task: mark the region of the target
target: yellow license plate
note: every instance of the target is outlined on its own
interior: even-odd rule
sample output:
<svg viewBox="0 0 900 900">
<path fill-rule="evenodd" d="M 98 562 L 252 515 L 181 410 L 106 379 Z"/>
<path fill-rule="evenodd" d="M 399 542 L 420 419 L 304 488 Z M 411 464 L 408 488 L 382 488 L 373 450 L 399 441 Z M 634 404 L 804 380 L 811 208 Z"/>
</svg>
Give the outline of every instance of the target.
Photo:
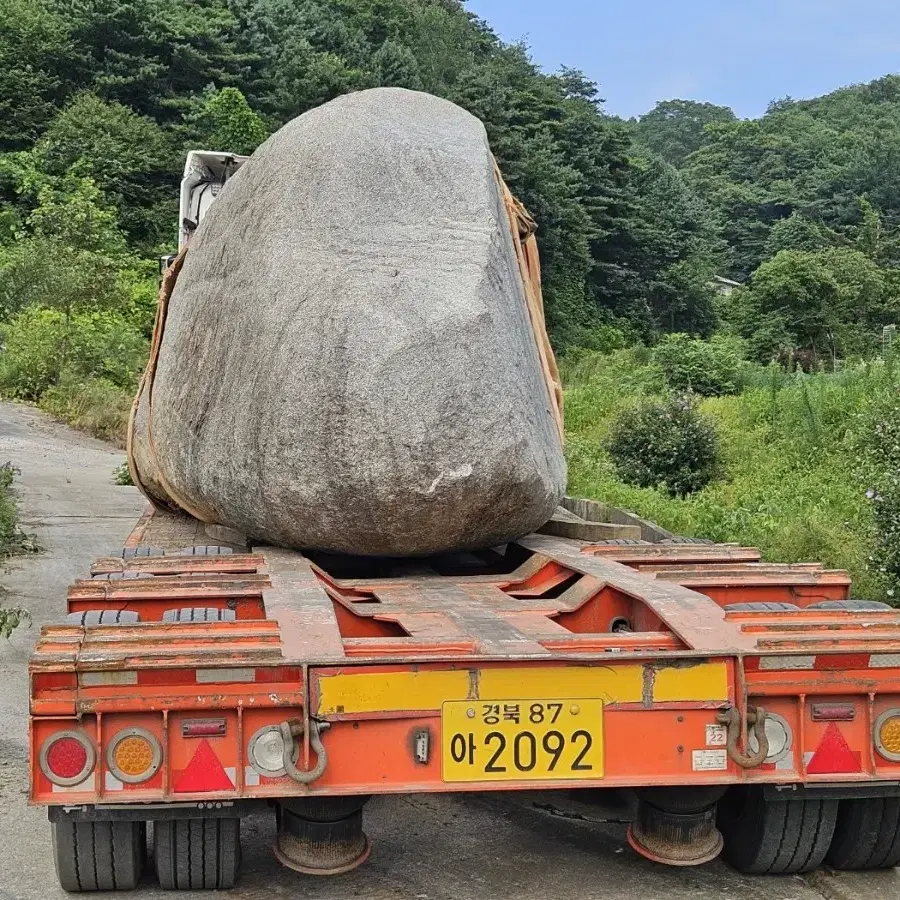
<svg viewBox="0 0 900 900">
<path fill-rule="evenodd" d="M 562 700 L 447 701 L 442 704 L 442 777 L 445 782 L 473 782 L 527 780 L 564 780 L 600 778 L 603 774 L 603 703 L 595 699 Z"/>
</svg>

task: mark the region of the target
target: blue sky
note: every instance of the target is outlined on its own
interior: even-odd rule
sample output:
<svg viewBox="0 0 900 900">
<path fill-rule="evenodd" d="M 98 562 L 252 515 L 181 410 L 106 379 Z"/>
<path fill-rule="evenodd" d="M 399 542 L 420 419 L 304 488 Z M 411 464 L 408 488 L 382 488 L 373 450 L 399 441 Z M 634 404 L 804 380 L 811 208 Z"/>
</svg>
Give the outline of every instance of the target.
<svg viewBox="0 0 900 900">
<path fill-rule="evenodd" d="M 740 117 L 761 116 L 770 100 L 789 95 L 797 99 L 817 96 L 848 84 L 863 82 L 900 70 L 900 0 L 467 0 L 468 8 L 488 22 L 505 41 L 526 40 L 537 63 L 550 72 L 562 64 L 579 68 L 599 84 L 609 112 L 627 117 L 646 113 L 658 100 L 675 98 L 705 100 L 732 107 Z"/>
</svg>

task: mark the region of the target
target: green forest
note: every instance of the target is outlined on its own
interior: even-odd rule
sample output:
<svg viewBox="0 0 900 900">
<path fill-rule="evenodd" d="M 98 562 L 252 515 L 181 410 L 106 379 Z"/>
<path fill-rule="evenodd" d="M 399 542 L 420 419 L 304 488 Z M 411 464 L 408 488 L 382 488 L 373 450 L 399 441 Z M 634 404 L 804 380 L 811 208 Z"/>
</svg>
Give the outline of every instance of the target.
<svg viewBox="0 0 900 900">
<path fill-rule="evenodd" d="M 892 75 L 812 100 L 776 99 L 760 119 L 740 120 L 726 107 L 678 99 L 664 100 L 638 120 L 608 116 L 599 88 L 576 69 L 542 72 L 523 45 L 505 43 L 458 0 L 0 0 L 0 393 L 39 404 L 58 417 L 107 439 L 120 440 L 134 387 L 145 359 L 156 302 L 159 258 L 176 244 L 178 179 L 189 147 L 249 152 L 290 118 L 346 92 L 384 85 L 424 90 L 449 98 L 482 118 L 505 178 L 538 222 L 548 323 L 567 380 L 568 446 L 572 490 L 630 507 L 684 533 L 759 544 L 774 559 L 813 559 L 849 568 L 870 596 L 889 597 L 900 585 L 900 469 L 898 384 L 885 328 L 900 322 L 900 76 Z M 648 445 L 666 449 L 657 468 L 623 431 L 623 423 L 644 423 Z"/>
</svg>

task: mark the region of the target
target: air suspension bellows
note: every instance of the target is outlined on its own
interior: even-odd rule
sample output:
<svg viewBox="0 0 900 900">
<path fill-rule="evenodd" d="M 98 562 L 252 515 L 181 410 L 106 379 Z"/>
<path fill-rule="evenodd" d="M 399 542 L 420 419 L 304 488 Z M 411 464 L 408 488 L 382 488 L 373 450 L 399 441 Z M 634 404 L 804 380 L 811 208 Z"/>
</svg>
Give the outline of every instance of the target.
<svg viewBox="0 0 900 900">
<path fill-rule="evenodd" d="M 286 799 L 276 804 L 277 834 L 275 855 L 284 865 L 306 874 L 321 875 L 337 875 L 353 870 L 366 860 L 370 851 L 369 842 L 362 829 L 362 808 L 369 798 L 365 796 Z"/>
<path fill-rule="evenodd" d="M 647 788 L 639 791 L 636 817 L 628 831 L 628 840 L 633 849 L 648 859 L 669 865 L 682 866 L 699 865 L 718 857 L 723 845 L 723 839 L 716 826 L 716 805 L 725 789 L 720 787 L 704 788 Z"/>
</svg>

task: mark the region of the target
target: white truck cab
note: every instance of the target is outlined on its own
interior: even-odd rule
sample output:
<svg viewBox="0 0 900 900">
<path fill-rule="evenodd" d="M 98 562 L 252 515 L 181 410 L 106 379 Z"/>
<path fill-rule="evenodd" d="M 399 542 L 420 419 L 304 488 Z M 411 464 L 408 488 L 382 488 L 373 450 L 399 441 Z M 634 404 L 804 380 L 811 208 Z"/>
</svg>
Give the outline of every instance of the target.
<svg viewBox="0 0 900 900">
<path fill-rule="evenodd" d="M 221 191 L 224 185 L 250 157 L 221 151 L 192 150 L 188 152 L 180 186 L 178 247 L 179 251 L 187 245 L 200 222 Z M 161 271 L 165 270 L 174 258 L 174 254 L 161 257 Z"/>
</svg>

